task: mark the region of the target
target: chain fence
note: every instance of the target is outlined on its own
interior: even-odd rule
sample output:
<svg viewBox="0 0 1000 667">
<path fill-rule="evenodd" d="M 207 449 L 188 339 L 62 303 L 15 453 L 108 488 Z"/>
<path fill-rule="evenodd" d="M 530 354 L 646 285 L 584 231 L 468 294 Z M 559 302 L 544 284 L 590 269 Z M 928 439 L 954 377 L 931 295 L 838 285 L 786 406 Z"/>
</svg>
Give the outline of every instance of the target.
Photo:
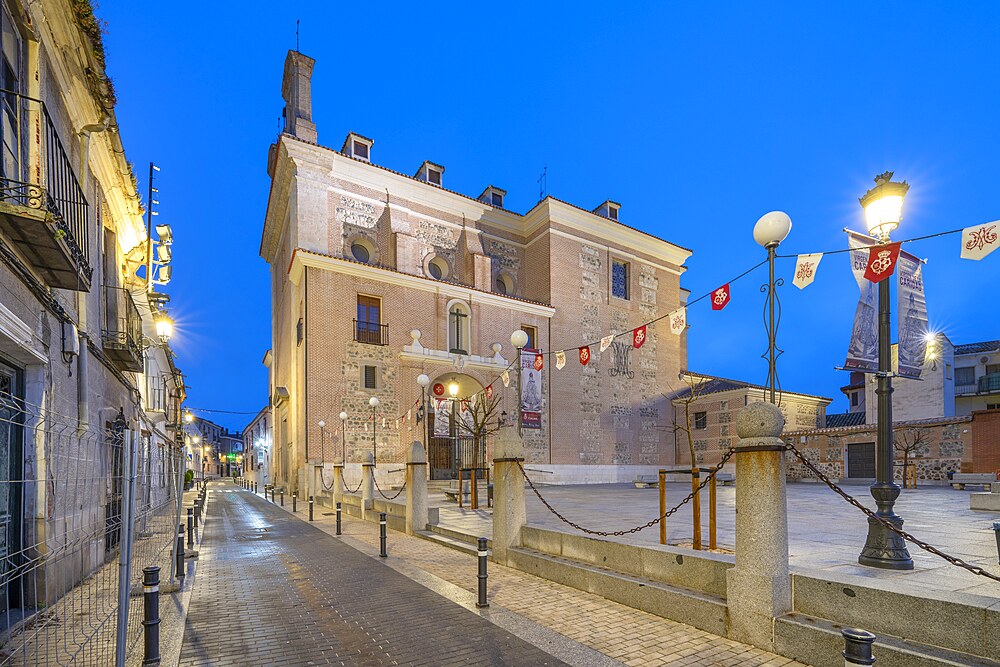
<svg viewBox="0 0 1000 667">
<path fill-rule="evenodd" d="M 614 531 L 603 531 L 588 529 L 568 519 L 555 509 L 540 493 L 534 483 L 528 476 L 520 460 L 515 460 L 530 488 L 546 508 L 560 520 L 575 529 L 587 534 L 607 537 L 612 536 L 622 536 L 639 532 L 655 525 L 668 518 L 693 499 L 712 479 L 717 474 L 733 455 L 734 450 L 730 449 L 725 454 L 717 465 L 708 473 L 703 481 L 689 494 L 675 506 L 656 518 L 644 524 L 624 530 Z"/>
<path fill-rule="evenodd" d="M 75 419 L 27 403 L 7 391 L 0 391 L 0 667 L 19 665 L 122 665 L 127 654 L 141 653 L 137 645 L 142 635 L 142 568 L 159 565 L 163 582 L 170 577 L 183 468 L 181 453 L 165 441 L 153 441 L 153 428 L 131 429 L 123 414 L 105 424 L 88 426 Z"/>
<path fill-rule="evenodd" d="M 377 480 L 377 478 L 373 475 L 374 486 L 378 492 L 382 497 L 388 501 L 394 500 L 400 496 L 405 489 L 406 485 L 405 480 L 403 485 L 398 489 L 394 495 L 390 496 L 383 492 L 379 486 Z"/>
</svg>

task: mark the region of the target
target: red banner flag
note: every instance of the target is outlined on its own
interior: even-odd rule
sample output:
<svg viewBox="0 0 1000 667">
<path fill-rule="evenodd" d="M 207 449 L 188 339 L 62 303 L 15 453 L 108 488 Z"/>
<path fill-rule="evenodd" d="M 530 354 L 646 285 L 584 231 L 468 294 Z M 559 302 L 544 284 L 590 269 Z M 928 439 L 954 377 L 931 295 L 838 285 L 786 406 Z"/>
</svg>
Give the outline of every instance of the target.
<svg viewBox="0 0 1000 667">
<path fill-rule="evenodd" d="M 544 368 L 544 357 L 542 353 L 537 353 L 534 360 L 534 366 L 535 370 L 540 371 Z"/>
<path fill-rule="evenodd" d="M 728 283 L 715 290 L 712 294 L 712 310 L 722 310 L 727 305 L 730 300 L 730 284 Z"/>
<path fill-rule="evenodd" d="M 585 366 L 589 363 L 591 356 L 590 350 L 589 346 L 584 346 L 579 348 L 579 360 L 581 364 Z"/>
<path fill-rule="evenodd" d="M 487 399 L 487 400 L 491 400 L 493 396 L 494 392 L 492 384 L 489 384 L 485 389 L 485 395 Z"/>
<path fill-rule="evenodd" d="M 877 283 L 893 274 L 900 250 L 901 243 L 898 242 L 880 246 L 871 246 L 869 256 L 864 275 L 866 279 L 873 283 Z"/>
<path fill-rule="evenodd" d="M 633 330 L 633 348 L 639 348 L 643 345 L 647 338 L 646 325 L 643 325 Z"/>
</svg>

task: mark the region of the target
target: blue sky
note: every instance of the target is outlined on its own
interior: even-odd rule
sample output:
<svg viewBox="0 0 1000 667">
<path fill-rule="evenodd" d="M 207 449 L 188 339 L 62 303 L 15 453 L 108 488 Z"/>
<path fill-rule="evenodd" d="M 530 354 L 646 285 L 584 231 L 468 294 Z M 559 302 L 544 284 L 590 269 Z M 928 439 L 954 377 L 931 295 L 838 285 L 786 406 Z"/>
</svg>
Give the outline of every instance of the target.
<svg viewBox="0 0 1000 667">
<path fill-rule="evenodd" d="M 160 165 L 160 220 L 174 228 L 174 279 L 169 288 L 178 325 L 174 346 L 190 386 L 190 406 L 256 413 L 267 401 L 266 372 L 260 361 L 270 344 L 268 267 L 257 254 L 268 189 L 265 155 L 279 128 L 281 66 L 301 18 L 300 51 L 317 59 L 313 82 L 314 115 L 321 143 L 339 148 L 348 130 L 375 138 L 374 161 L 411 174 L 425 158 L 446 166 L 447 187 L 475 196 L 490 182 L 508 190 L 507 207 L 525 212 L 539 199 L 538 177 L 547 166 L 547 193 L 590 209 L 608 197 L 622 203 L 621 221 L 695 250 L 681 283 L 698 297 L 764 258 L 751 236 L 757 217 L 774 208 L 789 212 L 794 227 L 779 252 L 792 254 L 845 248 L 844 227 L 864 227 L 858 199 L 881 171 L 892 170 L 911 185 L 897 240 L 1000 219 L 995 181 L 1000 159 L 1000 88 L 996 84 L 1000 4 L 910 2 L 888 10 L 872 3 L 750 3 L 453 3 L 208 2 L 197 5 L 104 0 L 96 13 L 108 22 L 106 50 L 119 101 L 117 113 L 128 157 L 136 163 L 142 192 L 150 159 Z M 830 411 L 846 411 L 846 374 L 833 370 L 843 362 L 858 292 L 845 253 L 824 258 L 815 284 L 801 291 L 791 285 L 792 259 L 779 264 L 782 304 L 780 377 L 786 389 L 834 397 Z M 924 270 L 931 323 L 957 343 L 1000 338 L 1000 309 L 994 307 L 1000 252 L 979 263 L 960 259 L 957 235 L 903 246 L 929 261 Z M 764 383 L 761 270 L 733 285 L 733 301 L 719 313 L 700 303 L 688 313 L 690 367 L 703 372 Z M 228 427 L 241 428 L 251 416 L 205 413 Z"/>
</svg>

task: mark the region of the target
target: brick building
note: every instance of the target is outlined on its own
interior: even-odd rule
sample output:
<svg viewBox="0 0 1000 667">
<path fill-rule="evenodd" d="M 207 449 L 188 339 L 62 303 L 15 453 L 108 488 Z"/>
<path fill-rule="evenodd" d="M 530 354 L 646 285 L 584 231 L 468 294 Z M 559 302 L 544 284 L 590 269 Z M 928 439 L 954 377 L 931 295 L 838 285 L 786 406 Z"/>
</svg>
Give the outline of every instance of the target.
<svg viewBox="0 0 1000 667">
<path fill-rule="evenodd" d="M 375 448 L 378 461 L 401 462 L 406 442 L 422 439 L 425 422 L 415 424 L 415 407 L 421 396 L 416 376 L 426 372 L 434 385 L 459 384 L 459 397 L 474 394 L 490 383 L 503 390 L 497 379 L 515 358 L 509 335 L 519 327 L 530 334 L 529 346 L 544 350 L 568 348 L 625 330 L 678 308 L 687 296 L 679 281 L 690 251 L 623 224 L 618 220 L 620 205 L 607 200 L 591 212 L 548 196 L 523 215 L 505 208 L 505 190 L 490 185 L 474 198 L 445 188 L 445 167 L 426 160 L 412 176 L 375 164 L 374 140 L 351 132 L 338 150 L 320 144 L 312 117 L 310 81 L 314 60 L 290 51 L 284 69 L 285 128 L 269 151 L 268 170 L 272 180 L 260 251 L 271 267 L 273 328 L 269 365 L 274 445 L 272 476 L 276 485 L 315 487 L 317 468 L 343 454 L 351 466 Z M 673 460 L 673 436 L 663 425 L 669 410 L 655 377 L 676 375 L 686 362 L 686 338 L 651 328 L 648 342 L 638 350 L 626 345 L 598 352 L 586 367 L 571 357 L 564 370 L 554 371 L 554 359 L 548 356 L 538 389 L 541 428 L 524 430 L 527 460 L 558 472 L 551 479 L 621 480 Z M 443 438 L 430 437 L 429 453 L 433 477 L 454 475 L 455 453 Z M 503 411 L 516 413 L 512 389 L 504 391 Z M 368 399 L 379 398 L 374 421 Z M 347 413 L 342 442 L 339 413 Z M 321 436 L 319 420 L 328 424 Z"/>
</svg>

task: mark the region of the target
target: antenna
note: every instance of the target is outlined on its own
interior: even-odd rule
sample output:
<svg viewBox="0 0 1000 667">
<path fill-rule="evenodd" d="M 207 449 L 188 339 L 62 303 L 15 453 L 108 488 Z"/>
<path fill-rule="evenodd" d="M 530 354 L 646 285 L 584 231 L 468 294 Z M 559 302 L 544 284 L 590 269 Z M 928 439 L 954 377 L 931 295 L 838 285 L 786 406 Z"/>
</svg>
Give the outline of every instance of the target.
<svg viewBox="0 0 1000 667">
<path fill-rule="evenodd" d="M 299 29 L 300 21 L 298 18 L 296 21 L 296 52 L 299 52 Z"/>
<path fill-rule="evenodd" d="M 540 201 L 544 199 L 546 195 L 547 183 L 547 166 L 543 166 L 543 171 L 538 180 L 539 186 L 539 199 Z"/>
</svg>

